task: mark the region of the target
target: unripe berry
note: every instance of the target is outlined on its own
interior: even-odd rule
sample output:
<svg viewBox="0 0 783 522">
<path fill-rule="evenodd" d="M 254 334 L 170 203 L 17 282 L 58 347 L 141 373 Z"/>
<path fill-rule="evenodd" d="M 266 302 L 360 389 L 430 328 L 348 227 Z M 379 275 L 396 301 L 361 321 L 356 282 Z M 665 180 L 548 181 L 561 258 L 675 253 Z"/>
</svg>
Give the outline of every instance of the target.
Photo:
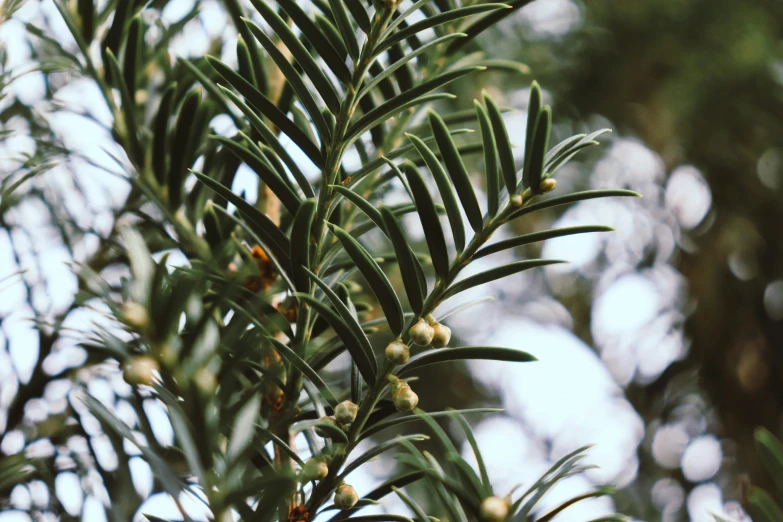
<svg viewBox="0 0 783 522">
<path fill-rule="evenodd" d="M 146 308 L 141 304 L 133 301 L 129 301 L 122 304 L 122 320 L 129 326 L 140 331 L 146 329 L 149 324 L 150 320 L 149 314 Z"/>
<path fill-rule="evenodd" d="M 480 517 L 483 522 L 502 522 L 507 517 L 509 509 L 508 503 L 505 500 L 495 496 L 491 496 L 484 499 L 480 507 Z"/>
<path fill-rule="evenodd" d="M 358 413 L 358 406 L 354 403 L 350 401 L 345 401 L 338 404 L 334 409 L 336 423 L 343 425 L 352 423 L 355 419 Z"/>
<path fill-rule="evenodd" d="M 315 480 L 322 480 L 328 476 L 329 469 L 327 463 L 321 459 L 311 458 L 306 461 L 300 475 L 303 483 Z"/>
<path fill-rule="evenodd" d="M 434 331 L 434 335 L 431 342 L 431 345 L 436 348 L 442 348 L 448 345 L 451 337 L 451 332 L 450 328 L 444 325 L 438 323 L 433 327 Z"/>
<path fill-rule="evenodd" d="M 153 359 L 147 356 L 134 356 L 125 361 L 123 365 L 123 377 L 126 382 L 131 385 L 151 385 L 155 379 L 155 373 L 160 370 L 158 363 Z"/>
<path fill-rule="evenodd" d="M 413 410 L 418 405 L 418 397 L 416 393 L 412 391 L 409 385 L 403 381 L 399 381 L 396 385 L 392 385 L 392 396 L 395 407 L 398 411 L 405 412 Z"/>
<path fill-rule="evenodd" d="M 426 346 L 430 344 L 434 335 L 434 328 L 422 320 L 420 320 L 410 328 L 408 333 L 412 341 L 419 346 Z"/>
<path fill-rule="evenodd" d="M 510 202 L 511 206 L 516 207 L 518 208 L 522 206 L 524 202 L 524 200 L 522 196 L 518 194 L 515 194 L 510 197 Z"/>
<path fill-rule="evenodd" d="M 386 347 L 385 352 L 386 358 L 395 365 L 405 364 L 409 359 L 410 355 L 410 351 L 407 345 L 399 340 L 395 340 Z"/>
<path fill-rule="evenodd" d="M 331 433 L 319 426 L 315 426 L 315 433 L 319 436 L 325 438 L 331 438 Z M 334 425 L 337 428 L 337 422 L 333 417 L 327 416 L 322 417 L 318 420 L 324 422 Z"/>
<path fill-rule="evenodd" d="M 203 395 L 208 396 L 213 395 L 218 386 L 217 379 L 213 371 L 206 367 L 203 367 L 197 370 L 193 376 L 193 381 L 197 388 Z"/>
<path fill-rule="evenodd" d="M 354 488 L 348 484 L 342 483 L 336 489 L 334 497 L 334 503 L 339 509 L 346 510 L 352 508 L 359 500 L 358 494 Z"/>
<path fill-rule="evenodd" d="M 553 191 L 556 187 L 557 181 L 553 178 L 546 178 L 541 181 L 539 185 L 538 189 L 540 193 L 545 193 Z"/>
</svg>

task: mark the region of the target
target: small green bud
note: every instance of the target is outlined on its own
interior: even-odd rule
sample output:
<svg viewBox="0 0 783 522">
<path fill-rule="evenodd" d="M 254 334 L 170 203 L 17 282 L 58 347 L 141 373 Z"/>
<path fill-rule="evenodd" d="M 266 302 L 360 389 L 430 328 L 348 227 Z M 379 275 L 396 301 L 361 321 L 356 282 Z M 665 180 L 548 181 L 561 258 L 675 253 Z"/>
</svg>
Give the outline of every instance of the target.
<svg viewBox="0 0 783 522">
<path fill-rule="evenodd" d="M 332 434 L 328 431 L 322 428 L 323 427 L 316 426 L 314 432 L 319 436 L 325 438 L 331 438 Z M 324 416 L 320 418 L 319 417 L 319 421 L 325 422 L 333 425 L 337 428 L 337 421 L 332 417 L 328 416 Z"/>
<path fill-rule="evenodd" d="M 522 196 L 518 194 L 515 194 L 510 197 L 509 203 L 510 201 L 511 206 L 519 208 L 523 206 L 524 200 Z"/>
<path fill-rule="evenodd" d="M 206 396 L 213 395 L 218 386 L 217 379 L 213 371 L 206 367 L 203 367 L 197 370 L 193 376 L 193 382 L 201 393 Z"/>
<path fill-rule="evenodd" d="M 537 190 L 541 193 L 547 193 L 553 191 L 556 187 L 557 181 L 553 178 L 546 178 L 541 181 Z"/>
<path fill-rule="evenodd" d="M 147 356 L 134 356 L 125 361 L 123 365 L 123 377 L 126 382 L 131 385 L 149 385 L 153 383 L 155 379 L 155 373 L 159 371 L 159 365 L 155 360 Z"/>
<path fill-rule="evenodd" d="M 450 328 L 439 323 L 433 327 L 434 331 L 434 335 L 431 342 L 431 345 L 436 348 L 442 348 L 447 346 L 450 340 L 451 336 L 451 332 Z"/>
<path fill-rule="evenodd" d="M 355 420 L 358 413 L 358 406 L 354 403 L 350 401 L 343 401 L 336 406 L 334 411 L 336 420 L 338 424 L 343 425 L 350 424 Z"/>
<path fill-rule="evenodd" d="M 358 494 L 354 488 L 348 484 L 342 483 L 336 489 L 334 497 L 334 503 L 339 509 L 346 510 L 352 508 L 359 500 Z"/>
<path fill-rule="evenodd" d="M 322 480 L 328 476 L 329 469 L 327 463 L 323 460 L 319 458 L 311 458 L 306 461 L 305 464 L 300 473 L 301 482 L 307 482 L 317 480 Z"/>
<path fill-rule="evenodd" d="M 407 345 L 399 340 L 395 340 L 388 345 L 385 350 L 385 354 L 387 359 L 394 364 L 397 365 L 405 364 L 409 359 L 410 355 L 410 351 Z"/>
<path fill-rule="evenodd" d="M 132 301 L 123 303 L 121 312 L 122 320 L 129 326 L 136 330 L 143 331 L 149 326 L 150 318 L 148 311 L 142 304 Z"/>
<path fill-rule="evenodd" d="M 434 335 L 434 328 L 422 320 L 420 320 L 410 328 L 408 333 L 412 341 L 419 346 L 426 346 L 430 344 Z"/>
<path fill-rule="evenodd" d="M 490 496 L 483 500 L 480 507 L 480 517 L 483 522 L 502 522 L 507 517 L 509 509 L 508 503 L 505 500 L 495 496 Z"/>
</svg>

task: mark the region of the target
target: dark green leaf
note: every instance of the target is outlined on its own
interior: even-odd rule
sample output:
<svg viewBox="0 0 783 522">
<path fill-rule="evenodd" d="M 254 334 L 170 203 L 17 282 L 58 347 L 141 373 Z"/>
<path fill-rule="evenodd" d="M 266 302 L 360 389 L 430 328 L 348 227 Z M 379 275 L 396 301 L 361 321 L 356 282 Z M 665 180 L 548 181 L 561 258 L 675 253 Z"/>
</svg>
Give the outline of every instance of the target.
<svg viewBox="0 0 783 522">
<path fill-rule="evenodd" d="M 252 60 L 248 46 L 241 34 L 237 38 L 236 50 L 239 73 L 252 84 L 258 86 Z"/>
<path fill-rule="evenodd" d="M 321 169 L 324 165 L 324 159 L 317 145 L 310 140 L 281 110 L 254 86 L 229 67 L 214 57 L 207 55 L 206 58 L 212 67 L 234 88 L 252 105 L 265 116 L 286 135 Z M 272 147 L 272 143 L 267 143 Z"/>
<path fill-rule="evenodd" d="M 373 384 L 375 381 L 375 375 L 377 372 L 377 366 L 372 347 L 361 326 L 358 321 L 356 316 L 340 298 L 325 282 L 312 272 L 307 269 L 306 273 L 321 289 L 335 308 L 342 319 L 358 341 L 355 345 L 347 344 L 348 349 L 352 356 L 366 382 Z"/>
<path fill-rule="evenodd" d="M 449 56 L 487 29 L 493 26 L 512 14 L 517 10 L 532 2 L 534 0 L 509 0 L 508 5 L 510 9 L 499 10 L 488 14 L 473 22 L 462 30 L 469 35 L 464 41 L 455 41 L 447 48 L 445 54 Z"/>
<path fill-rule="evenodd" d="M 316 371 L 312 368 L 297 354 L 288 346 L 273 337 L 265 337 L 270 342 L 280 355 L 290 363 L 314 384 L 318 389 L 328 404 L 333 408 L 338 404 L 338 401 L 330 389 Z"/>
<path fill-rule="evenodd" d="M 392 440 L 387 441 L 377 445 L 361 455 L 345 467 L 338 477 L 338 480 L 343 479 L 353 471 L 357 469 L 362 465 L 379 455 L 399 445 L 404 441 L 413 442 L 428 440 L 428 436 L 420 434 L 400 436 Z"/>
<path fill-rule="evenodd" d="M 138 123 L 136 119 L 135 108 L 135 101 L 128 89 L 124 81 L 118 61 L 110 49 L 106 49 L 105 56 L 115 84 L 119 90 L 121 99 L 124 119 L 127 143 L 126 145 L 130 152 L 132 159 L 137 166 L 143 165 L 144 161 L 143 151 L 138 136 Z"/>
<path fill-rule="evenodd" d="M 173 209 L 179 208 L 182 199 L 184 178 L 193 158 L 190 157 L 191 139 L 194 131 L 193 124 L 201 98 L 201 92 L 198 88 L 188 92 L 181 106 L 174 127 L 170 151 L 171 163 L 167 181 L 169 201 Z"/>
<path fill-rule="evenodd" d="M 611 190 L 592 190 L 573 193 L 548 199 L 520 209 L 512 213 L 508 221 L 543 209 L 550 208 L 561 205 L 592 199 L 608 197 L 642 197 L 639 193 L 633 191 L 620 189 L 613 189 Z"/>
<path fill-rule="evenodd" d="M 297 183 L 307 198 L 311 198 L 315 196 L 314 190 L 304 174 L 300 169 L 297 163 L 279 141 L 276 135 L 266 125 L 258 115 L 234 93 L 223 87 L 219 88 L 242 112 L 249 120 L 254 129 L 258 132 L 264 141 L 282 160 L 291 172 Z"/>
<path fill-rule="evenodd" d="M 403 312 L 399 301 L 388 279 L 369 253 L 349 234 L 341 228 L 330 224 L 330 229 L 340 241 L 346 251 L 367 281 L 382 307 L 392 332 L 396 337 L 401 334 L 403 326 Z"/>
<path fill-rule="evenodd" d="M 451 417 L 458 423 L 465 434 L 467 440 L 470 445 L 476 459 L 481 477 L 481 482 L 485 489 L 489 489 L 491 492 L 491 485 L 483 458 L 472 430 L 466 420 L 461 414 L 455 412 Z"/>
<path fill-rule="evenodd" d="M 436 364 L 461 360 L 492 360 L 512 362 L 529 362 L 537 360 L 534 356 L 526 352 L 514 349 L 508 348 L 484 346 L 466 346 L 453 348 L 432 350 L 425 352 L 418 356 L 413 358 L 410 362 L 399 370 L 398 375 L 402 376 L 428 365 Z"/>
<path fill-rule="evenodd" d="M 360 435 L 360 439 L 364 439 L 381 431 L 398 425 L 422 420 L 420 416 L 414 415 L 405 415 L 397 418 L 384 420 L 366 428 Z M 457 411 L 463 414 L 480 413 L 496 413 L 504 410 L 497 408 L 475 408 L 471 409 L 443 411 L 422 414 L 433 418 L 446 417 L 452 414 L 452 411 Z"/>
<path fill-rule="evenodd" d="M 331 434 L 333 439 L 344 443 L 348 443 L 348 438 L 345 432 L 339 427 L 329 422 L 318 420 L 306 420 L 304 421 L 300 421 L 291 425 L 290 430 L 291 434 L 296 434 L 312 428 L 320 428 Z"/>
<path fill-rule="evenodd" d="M 128 28 L 128 33 L 126 37 L 125 49 L 123 63 L 123 77 L 134 109 L 136 105 L 135 100 L 135 95 L 138 84 L 137 78 L 140 59 L 140 56 L 143 50 L 143 23 L 140 16 L 137 15 L 132 18 Z"/>
<path fill-rule="evenodd" d="M 447 279 L 449 270 L 449 261 L 445 238 L 434 203 L 427 187 L 417 168 L 410 164 L 403 164 L 403 169 L 411 189 L 422 225 L 436 274 L 442 279 Z"/>
<path fill-rule="evenodd" d="M 257 426 L 256 429 L 261 432 L 285 453 L 301 467 L 304 467 L 305 463 L 299 456 L 296 451 L 291 448 L 288 444 L 279 437 L 272 432 L 260 426 Z"/>
<path fill-rule="evenodd" d="M 337 335 L 343 342 L 356 363 L 366 382 L 373 384 L 375 383 L 375 371 L 376 365 L 374 361 L 374 357 L 369 357 L 362 345 L 362 338 L 366 339 L 366 335 L 362 332 L 359 336 L 351 326 L 336 313 L 323 303 L 312 297 L 306 294 L 297 294 L 301 299 L 312 307 L 335 331 Z"/>
<path fill-rule="evenodd" d="M 167 88 L 162 95 L 153 127 L 152 160 L 152 168 L 157 181 L 162 186 L 166 183 L 167 169 L 168 127 L 169 119 L 171 115 L 171 105 L 177 86 L 176 82 Z"/>
<path fill-rule="evenodd" d="M 366 163 L 358 170 L 350 174 L 351 181 L 347 186 L 352 186 L 369 174 L 380 168 L 390 160 L 396 159 L 414 151 L 415 147 L 410 142 L 384 154 L 384 157 L 374 159 Z M 470 132 L 470 130 L 463 129 L 452 132 L 452 136 L 454 136 Z M 421 140 L 428 144 L 434 142 L 434 137 L 429 136 Z"/>
<path fill-rule="evenodd" d="M 414 513 L 418 522 L 430 522 L 430 521 L 426 514 L 420 506 L 410 497 L 397 487 L 392 487 L 392 489 L 401 499 Z"/>
<path fill-rule="evenodd" d="M 557 260 L 535 259 L 515 262 L 480 273 L 461 280 L 454 284 L 444 293 L 443 300 L 447 299 L 470 288 L 518 273 L 530 269 L 555 264 L 563 263 L 566 261 Z"/>
<path fill-rule="evenodd" d="M 392 488 L 402 488 L 410 484 L 419 480 L 424 477 L 424 473 L 420 471 L 415 471 L 394 478 L 387 481 L 382 484 L 363 497 L 363 499 L 375 500 L 376 501 L 384 497 L 393 491 Z M 348 519 L 354 513 L 363 507 L 358 505 L 348 510 L 342 511 L 327 522 L 337 522 Z"/>
<path fill-rule="evenodd" d="M 429 16 L 418 22 L 412 24 L 405 28 L 392 33 L 388 29 L 382 37 L 381 43 L 378 48 L 378 53 L 383 52 L 395 43 L 403 41 L 407 38 L 420 32 L 427 29 L 473 15 L 489 11 L 506 10 L 509 6 L 505 4 L 492 3 L 468 6 L 450 10 L 433 16 Z"/>
<path fill-rule="evenodd" d="M 526 127 L 525 150 L 524 154 L 522 184 L 524 188 L 530 187 L 534 189 L 538 187 L 538 183 L 531 185 L 534 177 L 531 173 L 531 162 L 534 154 L 541 152 L 542 156 L 546 153 L 545 149 L 542 153 L 538 148 L 536 141 L 537 137 L 537 128 L 542 109 L 542 95 L 538 82 L 534 81 L 531 84 Z M 512 189 L 509 189 L 509 193 L 513 193 Z M 550 115 L 550 127 L 551 125 L 551 113 Z M 548 138 L 548 129 L 547 131 L 547 140 Z"/>
<path fill-rule="evenodd" d="M 499 208 L 500 182 L 500 174 L 498 166 L 498 152 L 496 146 L 492 125 L 486 110 L 477 100 L 474 100 L 474 104 L 481 134 L 484 154 L 484 165 L 486 176 L 487 204 L 488 214 L 491 218 L 496 214 Z"/>
<path fill-rule="evenodd" d="M 463 76 L 484 69 L 481 67 L 465 67 L 446 72 L 420 84 L 413 88 L 396 96 L 371 110 L 365 114 L 350 127 L 347 133 L 349 140 L 353 140 L 371 128 L 386 121 L 390 116 L 398 112 L 409 103 L 416 103 L 419 98 Z"/>
<path fill-rule="evenodd" d="M 219 102 L 232 120 L 237 128 L 242 128 L 244 124 L 243 120 L 235 114 L 228 104 L 228 98 L 220 87 L 211 79 L 195 64 L 189 60 L 184 58 L 180 58 L 179 63 L 186 67 L 192 73 L 207 92 Z"/>
<path fill-rule="evenodd" d="M 426 164 L 436 182 L 440 194 L 445 208 L 452 231 L 454 243 L 458 252 L 463 251 L 465 244 L 465 232 L 461 213 L 454 193 L 447 175 L 443 167 L 434 153 L 422 140 L 410 134 L 405 134 L 414 145 Z"/>
<path fill-rule="evenodd" d="M 256 208 L 224 186 L 203 173 L 191 171 L 202 183 L 236 206 L 240 213 L 247 219 L 253 230 L 271 250 L 276 257 L 287 265 L 290 263 L 288 239 L 269 218 Z"/>
<path fill-rule="evenodd" d="M 748 495 L 748 502 L 750 505 L 750 510 L 754 521 L 759 522 L 779 522 L 783 521 L 783 512 L 770 495 L 763 490 L 757 487 L 752 487 Z"/>
<path fill-rule="evenodd" d="M 248 238 L 261 247 L 277 271 L 278 274 L 283 280 L 291 291 L 296 291 L 295 287 L 288 275 L 291 267 L 287 264 L 291 261 L 283 250 L 284 257 L 278 259 L 276 252 L 279 247 L 269 243 L 268 239 L 263 239 L 256 233 L 256 228 L 251 226 L 239 219 L 222 207 L 214 204 L 208 208 L 213 212 L 216 210 L 225 216 L 248 233 Z M 266 315 L 273 313 L 273 311 L 267 311 Z"/>
<path fill-rule="evenodd" d="M 533 147 L 531 154 L 529 166 L 529 181 L 531 189 L 536 189 L 540 183 L 544 173 L 544 159 L 548 145 L 550 130 L 551 132 L 551 110 L 548 106 L 544 106 L 541 111 L 536 127 L 534 138 Z"/>
<path fill-rule="evenodd" d="M 243 145 L 234 140 L 218 136 L 212 136 L 212 139 L 223 145 L 256 173 L 261 181 L 269 188 L 292 215 L 296 215 L 301 203 L 301 199 L 268 163 L 265 158 L 260 157 Z"/>
<path fill-rule="evenodd" d="M 578 226 L 553 229 L 526 234 L 513 238 L 494 243 L 479 250 L 472 258 L 476 259 L 505 250 L 529 244 L 554 238 L 578 234 L 598 232 L 610 232 L 616 229 L 606 226 L 592 226 Z"/>
<path fill-rule="evenodd" d="M 439 45 L 451 40 L 462 37 L 463 33 L 453 33 L 429 42 L 410 53 L 405 54 L 402 58 L 394 62 L 390 65 L 386 67 L 363 87 L 356 98 L 360 99 L 370 92 L 401 67 L 420 55 Z"/>
<path fill-rule="evenodd" d="M 291 231 L 290 250 L 289 250 L 292 267 L 292 278 L 297 289 L 301 292 L 308 292 L 310 288 L 309 278 L 307 272 L 310 266 L 311 260 L 311 253 L 313 242 L 313 222 L 316 214 L 317 206 L 317 201 L 313 198 L 309 198 L 303 202 L 299 210 L 295 215 Z"/>
<path fill-rule="evenodd" d="M 340 101 L 334 87 L 310 54 L 305 48 L 287 24 L 266 1 L 258 0 L 250 0 L 253 5 L 269 25 L 275 34 L 286 46 L 293 57 L 298 63 L 312 82 L 315 88 L 326 104 L 330 111 L 336 114 L 340 112 Z M 248 27 L 256 35 L 261 29 L 254 24 Z M 284 71 L 284 75 L 290 83 L 289 75 Z"/>
<path fill-rule="evenodd" d="M 331 9 L 341 36 L 347 47 L 348 51 L 355 63 L 359 56 L 359 47 L 355 32 L 349 18 L 344 4 L 344 0 L 329 0 L 329 5 Z"/>
<path fill-rule="evenodd" d="M 166 492 L 176 498 L 184 488 L 184 484 L 166 462 L 154 452 L 145 444 L 139 443 L 133 432 L 127 425 L 104 406 L 101 402 L 90 396 L 83 396 L 82 400 L 93 415 L 99 420 L 104 431 L 111 432 L 120 437 L 127 439 L 137 446 Z"/>
<path fill-rule="evenodd" d="M 483 94 L 492 128 L 501 169 L 501 172 L 509 194 L 514 194 L 517 185 L 516 178 L 516 169 L 514 163 L 514 158 L 511 144 L 505 124 L 503 120 L 501 111 L 492 98 L 486 93 Z"/>
<path fill-rule="evenodd" d="M 295 0 L 277 0 L 280 7 L 290 16 L 293 21 L 299 28 L 302 34 L 311 44 L 314 49 L 318 52 L 332 72 L 337 76 L 340 81 L 347 83 L 351 81 L 351 73 L 338 52 L 337 51 L 337 46 L 330 42 L 317 26 L 311 19 L 309 15 L 299 6 Z"/>
<path fill-rule="evenodd" d="M 757 428 L 754 433 L 754 437 L 758 451 L 762 457 L 763 462 L 779 491 L 783 494 L 783 444 L 770 432 L 763 428 Z"/>
<path fill-rule="evenodd" d="M 402 228 L 390 210 L 381 204 L 380 210 L 387 234 L 394 247 L 404 286 L 412 309 L 417 315 L 422 312 L 425 295 L 427 291 L 426 280 L 422 281 L 421 275 L 423 271 L 419 262 L 411 248 Z"/>
<path fill-rule="evenodd" d="M 330 185 L 331 188 L 347 199 L 363 212 L 377 225 L 379 229 L 383 230 L 384 224 L 380 211 L 371 203 L 355 192 L 347 188 L 340 185 Z"/>
<path fill-rule="evenodd" d="M 272 40 L 265 34 L 263 30 L 250 20 L 243 19 L 253 35 L 262 45 L 278 67 L 288 83 L 296 94 L 313 122 L 317 130 L 322 143 L 329 143 L 331 138 L 331 131 L 318 106 L 311 92 L 294 66 Z M 319 91 L 320 96 L 330 96 L 323 93 Z"/>
<path fill-rule="evenodd" d="M 428 116 L 430 124 L 448 173 L 453 183 L 469 222 L 475 232 L 483 229 L 483 218 L 469 175 L 455 144 L 444 121 L 435 112 L 430 111 Z"/>
</svg>

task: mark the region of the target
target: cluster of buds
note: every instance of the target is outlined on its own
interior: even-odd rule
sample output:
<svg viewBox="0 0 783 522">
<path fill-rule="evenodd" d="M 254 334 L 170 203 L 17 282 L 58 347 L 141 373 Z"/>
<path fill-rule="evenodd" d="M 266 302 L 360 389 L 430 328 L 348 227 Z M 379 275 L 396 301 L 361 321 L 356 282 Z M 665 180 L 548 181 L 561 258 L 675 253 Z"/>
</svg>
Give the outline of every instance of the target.
<svg viewBox="0 0 783 522">
<path fill-rule="evenodd" d="M 328 476 L 329 470 L 327 460 L 323 457 L 315 457 L 307 460 L 304 465 L 300 473 L 300 481 L 303 483 L 318 480 L 323 480 Z"/>
<path fill-rule="evenodd" d="M 436 348 L 441 348 L 447 346 L 451 337 L 451 330 L 446 326 L 439 323 L 430 315 L 427 320 L 421 319 L 410 328 L 408 333 L 412 341 L 416 344 L 422 346 L 431 345 Z"/>
<path fill-rule="evenodd" d="M 407 345 L 399 338 L 387 345 L 385 352 L 386 358 L 392 363 L 396 365 L 401 365 L 406 363 L 409 359 L 410 355 L 410 351 Z"/>
<path fill-rule="evenodd" d="M 336 487 L 334 498 L 334 502 L 335 506 L 343 510 L 350 509 L 355 506 L 359 499 L 358 494 L 353 487 L 343 482 Z"/>
<path fill-rule="evenodd" d="M 483 522 L 502 522 L 508 516 L 510 499 L 505 497 L 505 499 L 495 496 L 490 496 L 483 500 L 480 507 L 480 517 Z"/>
<path fill-rule="evenodd" d="M 538 186 L 534 190 L 527 189 L 521 194 L 515 194 L 510 197 L 509 201 L 512 206 L 518 208 L 522 207 L 525 201 L 530 199 L 532 195 L 544 194 L 553 191 L 556 187 L 557 183 L 555 179 L 550 177 L 548 177 L 541 180 Z"/>
<path fill-rule="evenodd" d="M 394 376 L 389 376 L 388 379 L 390 383 L 392 398 L 395 406 L 398 411 L 405 412 L 413 410 L 418 405 L 418 396 L 410 387 L 407 382 Z"/>
</svg>

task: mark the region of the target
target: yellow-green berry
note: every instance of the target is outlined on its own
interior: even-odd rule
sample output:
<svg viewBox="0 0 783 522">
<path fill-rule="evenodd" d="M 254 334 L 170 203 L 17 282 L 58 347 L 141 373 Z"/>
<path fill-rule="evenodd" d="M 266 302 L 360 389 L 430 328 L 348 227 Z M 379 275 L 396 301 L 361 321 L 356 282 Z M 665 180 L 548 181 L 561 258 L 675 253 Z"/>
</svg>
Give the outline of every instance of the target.
<svg viewBox="0 0 783 522">
<path fill-rule="evenodd" d="M 450 328 L 444 325 L 438 323 L 433 327 L 434 331 L 434 335 L 431 342 L 431 345 L 436 348 L 442 348 L 448 345 L 451 337 L 451 332 Z"/>
<path fill-rule="evenodd" d="M 385 354 L 387 359 L 394 364 L 397 365 L 405 364 L 409 359 L 410 355 L 410 351 L 407 345 L 399 340 L 395 340 L 388 345 L 385 350 Z"/>
<path fill-rule="evenodd" d="M 354 403 L 350 401 L 343 401 L 336 406 L 334 411 L 337 424 L 344 425 L 352 423 L 355 419 L 358 413 L 358 406 Z"/>
<path fill-rule="evenodd" d="M 318 458 L 311 458 L 306 461 L 300 475 L 303 483 L 315 480 L 321 480 L 327 477 L 329 471 L 327 463 Z"/>
<path fill-rule="evenodd" d="M 541 181 L 539 185 L 538 189 L 540 193 L 545 193 L 553 191 L 556 187 L 557 181 L 553 178 L 546 178 Z"/>
<path fill-rule="evenodd" d="M 410 328 L 408 333 L 412 341 L 419 346 L 426 346 L 430 344 L 434 335 L 434 331 L 433 327 L 423 320 L 420 320 Z"/>
<path fill-rule="evenodd" d="M 511 206 L 516 207 L 518 208 L 522 206 L 524 202 L 524 200 L 522 196 L 518 194 L 515 194 L 510 197 L 509 203 L 510 201 Z"/>
<path fill-rule="evenodd" d="M 393 386 L 392 391 L 392 396 L 395 407 L 398 411 L 405 412 L 413 410 L 418 405 L 418 397 L 416 393 L 412 391 L 409 385 L 403 381 L 399 381 L 401 382 Z"/>
<path fill-rule="evenodd" d="M 126 382 L 131 385 L 149 385 L 153 383 L 155 379 L 155 375 L 159 370 L 159 365 L 155 360 L 147 356 L 134 356 L 125 361 L 123 365 L 123 377 Z"/>
<path fill-rule="evenodd" d="M 359 500 L 358 494 L 354 488 L 348 484 L 342 483 L 336 489 L 334 497 L 334 505 L 341 509 L 346 510 L 352 508 Z"/>
<path fill-rule="evenodd" d="M 483 522 L 501 522 L 508 516 L 509 508 L 508 504 L 505 500 L 495 496 L 491 496 L 484 499 L 480 507 L 480 517 Z"/>
<path fill-rule="evenodd" d="M 142 331 L 148 327 L 150 321 L 150 317 L 148 311 L 142 304 L 132 301 L 123 303 L 121 311 L 122 320 L 129 326 L 137 330 Z"/>
</svg>

